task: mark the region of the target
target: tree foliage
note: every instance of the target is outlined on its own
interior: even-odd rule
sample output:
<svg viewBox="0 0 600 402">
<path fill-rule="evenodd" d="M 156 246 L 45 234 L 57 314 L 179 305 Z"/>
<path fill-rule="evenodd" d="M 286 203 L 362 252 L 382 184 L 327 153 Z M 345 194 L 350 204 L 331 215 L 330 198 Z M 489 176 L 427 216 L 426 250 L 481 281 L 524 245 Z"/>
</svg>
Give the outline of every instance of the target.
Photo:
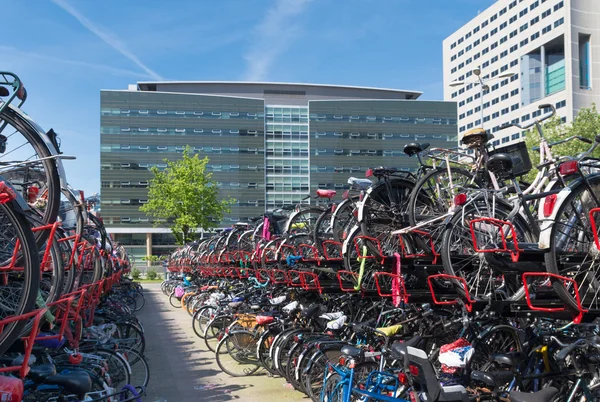
<svg viewBox="0 0 600 402">
<path fill-rule="evenodd" d="M 572 123 L 564 124 L 557 115 L 547 121 L 543 126 L 544 135 L 549 143 L 557 141 L 573 136 L 580 136 L 595 141 L 595 136 L 600 134 L 600 116 L 596 109 L 596 105 L 592 104 L 590 108 L 581 108 Z M 539 152 L 531 150 L 535 146 L 539 146 L 540 138 L 535 126 L 526 133 L 526 142 L 530 157 L 534 168 L 523 178 L 527 181 L 532 181 L 537 173 L 535 167 L 539 162 Z M 551 149 L 554 157 L 565 156 L 575 156 L 589 149 L 590 145 L 578 140 L 573 140 L 566 143 L 555 146 Z M 596 150 L 593 156 L 600 156 L 600 151 Z"/>
<path fill-rule="evenodd" d="M 174 235 L 178 244 L 183 244 L 192 240 L 198 228 L 209 229 L 215 227 L 222 218 L 224 214 L 230 211 L 229 206 L 234 202 L 233 198 L 219 199 L 219 190 L 216 182 L 212 178 L 212 173 L 206 171 L 206 166 L 210 160 L 206 157 L 200 160 L 198 154 L 194 154 L 190 147 L 186 146 L 181 159 L 175 161 L 163 160 L 168 166 L 162 171 L 155 167 L 151 168 L 154 178 L 149 182 L 148 193 L 148 203 L 141 206 L 140 210 L 155 219 L 155 226 L 166 223 Z"/>
</svg>

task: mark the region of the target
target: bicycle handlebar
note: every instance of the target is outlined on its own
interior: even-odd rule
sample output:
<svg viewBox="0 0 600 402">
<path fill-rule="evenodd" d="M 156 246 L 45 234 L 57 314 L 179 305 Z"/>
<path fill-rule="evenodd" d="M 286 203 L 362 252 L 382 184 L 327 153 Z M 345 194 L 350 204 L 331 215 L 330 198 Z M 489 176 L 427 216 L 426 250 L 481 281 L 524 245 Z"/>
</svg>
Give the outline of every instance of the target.
<svg viewBox="0 0 600 402">
<path fill-rule="evenodd" d="M 498 130 L 503 130 L 514 126 L 522 130 L 525 130 L 550 118 L 556 114 L 556 108 L 551 104 L 543 104 L 538 106 L 539 110 L 549 108 L 552 110 L 547 114 L 538 119 L 534 119 L 532 122 L 525 125 L 521 125 L 518 123 L 507 123 L 501 126 Z"/>
</svg>

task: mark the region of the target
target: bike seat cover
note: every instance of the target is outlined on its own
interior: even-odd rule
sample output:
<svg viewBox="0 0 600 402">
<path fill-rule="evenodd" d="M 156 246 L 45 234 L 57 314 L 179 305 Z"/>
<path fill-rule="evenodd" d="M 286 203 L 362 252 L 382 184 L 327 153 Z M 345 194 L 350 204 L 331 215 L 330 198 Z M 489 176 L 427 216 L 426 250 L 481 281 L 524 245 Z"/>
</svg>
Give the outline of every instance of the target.
<svg viewBox="0 0 600 402">
<path fill-rule="evenodd" d="M 355 358 L 363 355 L 364 354 L 364 350 L 359 348 L 357 348 L 351 345 L 346 345 L 341 348 L 341 353 L 349 357 Z"/>
<path fill-rule="evenodd" d="M 351 176 L 348 180 L 348 184 L 350 184 L 354 189 L 361 190 L 366 190 L 373 185 L 372 181 L 368 179 L 364 179 L 352 177 Z"/>
<path fill-rule="evenodd" d="M 469 148 L 477 148 L 482 145 L 487 143 L 487 142 L 494 137 L 488 133 L 485 129 L 477 127 L 467 131 L 463 136 L 461 140 L 460 139 L 461 144 Z"/>
<path fill-rule="evenodd" d="M 381 332 L 382 332 L 388 337 L 394 336 L 395 335 L 402 329 L 402 325 L 400 324 L 396 324 L 398 325 L 394 325 L 386 327 L 376 328 Z"/>
<path fill-rule="evenodd" d="M 258 325 L 266 325 L 271 323 L 274 322 L 275 318 L 273 316 L 265 315 L 257 315 L 256 317 L 256 321 Z"/>
<path fill-rule="evenodd" d="M 326 198 L 330 199 L 334 197 L 335 196 L 337 192 L 334 190 L 318 189 L 316 192 L 318 197 L 321 198 Z"/>
<path fill-rule="evenodd" d="M 45 378 L 51 376 L 56 375 L 56 367 L 52 364 L 47 363 L 43 364 L 37 365 L 31 367 L 29 372 L 28 377 L 35 382 L 44 382 Z"/>
<path fill-rule="evenodd" d="M 270 304 L 273 305 L 279 305 L 286 301 L 287 297 L 288 296 L 285 295 L 277 297 L 270 299 L 269 300 Z"/>
<path fill-rule="evenodd" d="M 471 373 L 471 379 L 482 382 L 492 387 L 500 387 L 505 385 L 511 382 L 514 378 L 514 374 L 510 371 L 488 371 L 490 372 L 478 371 L 476 370 Z"/>
<path fill-rule="evenodd" d="M 551 387 L 547 387 L 537 392 L 531 393 L 521 392 L 517 391 L 513 391 L 509 393 L 509 400 L 512 402 L 551 402 L 558 393 L 558 389 Z"/>
<path fill-rule="evenodd" d="M 45 383 L 48 384 L 61 386 L 66 390 L 80 397 L 92 390 L 92 382 L 89 374 L 83 371 L 74 371 L 67 374 L 63 374 L 53 375 L 46 378 Z"/>
</svg>

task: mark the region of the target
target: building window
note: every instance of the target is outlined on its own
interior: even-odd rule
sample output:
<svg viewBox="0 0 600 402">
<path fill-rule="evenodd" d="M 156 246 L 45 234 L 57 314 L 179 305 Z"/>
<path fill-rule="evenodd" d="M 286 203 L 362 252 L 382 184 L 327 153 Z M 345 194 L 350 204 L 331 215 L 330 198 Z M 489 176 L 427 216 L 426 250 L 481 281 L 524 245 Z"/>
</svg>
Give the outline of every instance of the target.
<svg viewBox="0 0 600 402">
<path fill-rule="evenodd" d="M 547 17 L 551 14 L 551 9 L 549 9 L 547 10 L 542 13 L 542 19 L 543 19 Z"/>
<path fill-rule="evenodd" d="M 579 37 L 579 66 L 580 88 L 585 89 L 590 89 L 591 80 L 590 77 L 590 35 L 580 34 Z"/>
<path fill-rule="evenodd" d="M 530 21 L 530 25 L 532 26 L 538 22 L 539 22 L 539 18 L 540 20 L 539 16 L 534 18 Z"/>
<path fill-rule="evenodd" d="M 541 33 L 538 32 L 534 33 L 532 36 L 531 34 L 531 39 L 532 41 L 536 39 L 541 35 L 539 34 Z"/>
<path fill-rule="evenodd" d="M 535 1 L 532 5 L 531 3 L 530 10 L 536 9 L 534 8 L 538 7 L 539 3 L 539 1 Z"/>
<path fill-rule="evenodd" d="M 551 31 L 552 27 L 551 25 L 546 26 L 548 27 L 543 28 L 542 33 L 542 34 L 546 34 L 546 33 Z"/>
<path fill-rule="evenodd" d="M 522 32 L 526 29 L 528 28 L 528 24 L 527 23 L 523 25 L 522 25 L 519 30 L 521 32 Z"/>
<path fill-rule="evenodd" d="M 554 26 L 554 28 L 556 28 L 564 23 L 564 18 L 560 18 L 559 20 L 555 21 Z"/>
<path fill-rule="evenodd" d="M 527 14 L 528 10 L 526 9 L 524 9 L 520 11 L 519 16 L 520 17 L 522 17 Z"/>
<path fill-rule="evenodd" d="M 562 101 L 561 101 L 557 103 L 556 104 L 556 109 L 558 109 L 562 108 L 566 106 L 566 101 L 564 100 Z"/>
<path fill-rule="evenodd" d="M 554 6 L 553 10 L 556 11 L 560 9 L 564 6 L 564 1 L 560 1 L 559 3 Z"/>
</svg>

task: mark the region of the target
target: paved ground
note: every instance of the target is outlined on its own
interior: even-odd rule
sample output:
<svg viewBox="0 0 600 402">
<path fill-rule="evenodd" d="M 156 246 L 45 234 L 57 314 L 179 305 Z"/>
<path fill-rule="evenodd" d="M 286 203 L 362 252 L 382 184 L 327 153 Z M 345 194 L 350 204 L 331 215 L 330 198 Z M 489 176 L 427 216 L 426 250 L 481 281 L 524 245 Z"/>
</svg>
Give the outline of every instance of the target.
<svg viewBox="0 0 600 402">
<path fill-rule="evenodd" d="M 281 378 L 270 378 L 265 375 L 237 378 L 233 378 L 222 372 L 216 363 L 213 352 L 207 351 L 203 341 L 196 336 L 191 326 L 191 319 L 186 311 L 172 308 L 160 289 L 160 284 L 149 283 L 143 285 L 146 302 L 145 307 L 138 314 L 145 328 L 146 346 L 145 355 L 150 366 L 150 381 L 144 401 L 156 402 L 203 401 L 211 402 L 232 401 L 259 401 L 263 402 L 278 401 L 310 401 L 302 394 L 289 388 Z"/>
</svg>

